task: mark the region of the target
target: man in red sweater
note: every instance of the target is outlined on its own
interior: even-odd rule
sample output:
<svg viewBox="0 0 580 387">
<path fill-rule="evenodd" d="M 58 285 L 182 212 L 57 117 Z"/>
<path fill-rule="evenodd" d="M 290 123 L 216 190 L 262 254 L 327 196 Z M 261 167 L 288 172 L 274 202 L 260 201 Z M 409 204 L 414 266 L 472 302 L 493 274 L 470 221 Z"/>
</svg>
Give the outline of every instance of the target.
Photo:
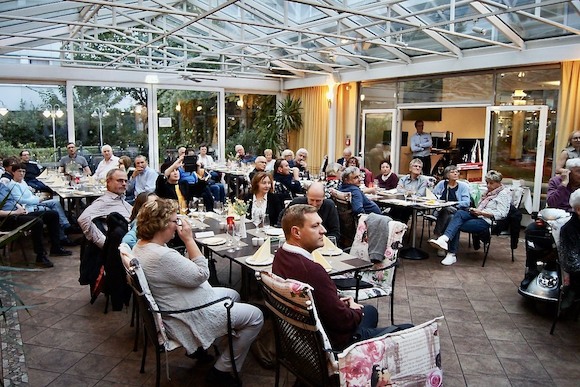
<svg viewBox="0 0 580 387">
<path fill-rule="evenodd" d="M 286 210 L 282 220 L 282 227 L 284 231 L 286 242 L 276 253 L 272 269 L 273 273 L 285 278 L 291 278 L 311 285 L 314 289 L 312 293 L 321 321 L 334 349 L 339 351 L 354 342 L 412 326 L 408 324 L 384 328 L 377 328 L 378 318 L 378 313 L 375 307 L 368 305 L 361 305 L 355 302 L 352 297 L 340 298 L 337 293 L 337 288 L 323 267 L 314 261 L 311 255 L 312 251 L 324 245 L 323 238 L 326 231 L 315 207 L 308 205 L 299 204 L 290 207 Z"/>
</svg>

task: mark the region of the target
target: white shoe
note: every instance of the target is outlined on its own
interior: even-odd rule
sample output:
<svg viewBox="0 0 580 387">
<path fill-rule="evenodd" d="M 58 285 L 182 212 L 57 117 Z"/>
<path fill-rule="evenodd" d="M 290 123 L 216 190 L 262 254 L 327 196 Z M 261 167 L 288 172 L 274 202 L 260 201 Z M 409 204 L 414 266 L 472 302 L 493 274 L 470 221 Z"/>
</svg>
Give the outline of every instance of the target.
<svg viewBox="0 0 580 387">
<path fill-rule="evenodd" d="M 448 251 L 448 246 L 447 242 L 444 238 L 444 236 L 440 236 L 439 238 L 435 239 L 431 239 L 428 241 L 434 248 L 443 250 Z"/>
<path fill-rule="evenodd" d="M 438 249 L 437 252 L 437 256 L 440 257 L 445 257 L 446 255 L 446 251 L 442 249 Z"/>
<path fill-rule="evenodd" d="M 446 257 L 441 261 L 441 264 L 444 265 L 448 266 L 453 264 L 457 262 L 456 254 L 452 253 L 447 253 Z"/>
</svg>

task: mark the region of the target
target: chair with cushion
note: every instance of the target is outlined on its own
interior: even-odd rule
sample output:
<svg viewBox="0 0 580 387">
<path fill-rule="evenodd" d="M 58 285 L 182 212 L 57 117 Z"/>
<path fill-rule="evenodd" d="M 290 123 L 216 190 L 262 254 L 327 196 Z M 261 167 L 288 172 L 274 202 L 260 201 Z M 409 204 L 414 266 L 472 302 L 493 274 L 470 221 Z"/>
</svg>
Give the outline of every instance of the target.
<svg viewBox="0 0 580 387">
<path fill-rule="evenodd" d="M 165 329 L 162 317 L 169 315 L 187 313 L 202 309 L 218 303 L 223 303 L 227 315 L 228 325 L 228 333 L 229 345 L 233 371 L 236 379 L 239 381 L 239 377 L 234 360 L 232 337 L 231 308 L 234 303 L 229 297 L 223 297 L 205 304 L 181 310 L 160 310 L 154 298 L 149 289 L 147 280 L 138 260 L 125 250 L 122 250 L 123 262 L 129 259 L 130 265 L 129 274 L 130 282 L 134 295 L 137 300 L 138 307 L 142 322 L 144 334 L 144 345 L 140 372 L 144 374 L 148 342 L 150 340 L 154 344 L 156 355 L 156 386 L 160 386 L 160 364 L 161 366 L 160 353 L 166 353 L 166 365 L 167 379 L 171 380 L 169 376 L 169 368 L 167 360 L 167 353 L 182 346 L 179 342 L 171 338 Z"/>
<path fill-rule="evenodd" d="M 412 328 L 355 343 L 341 352 L 334 351 L 319 319 L 312 295 L 313 288 L 307 284 L 291 279 L 283 279 L 271 273 L 263 271 L 256 274 L 267 307 L 272 311 L 276 340 L 276 386 L 279 385 L 281 364 L 301 382 L 311 386 L 384 385 L 388 384 L 371 384 L 376 372 L 389 373 L 389 381 L 405 385 L 442 385 L 441 361 L 437 319 Z"/>
<path fill-rule="evenodd" d="M 514 251 L 518 248 L 519 236 L 521 228 L 520 224 L 522 217 L 521 211 L 512 204 L 510 207 L 507 217 L 497 221 L 493 220 L 489 230 L 476 235 L 472 235 L 474 246 L 477 246 L 478 240 L 483 241 L 484 253 L 484 258 L 482 264 L 484 268 L 491 244 L 491 238 L 493 235 L 498 236 L 507 230 L 510 236 L 511 258 L 512 262 L 516 261 Z"/>
<path fill-rule="evenodd" d="M 361 215 L 350 254 L 364 260 L 374 262 L 373 267 L 360 273 L 358 286 L 346 287 L 341 286 L 340 279 L 336 280 L 341 296 L 352 296 L 357 302 L 386 296 L 390 296 L 390 308 L 391 324 L 394 325 L 394 286 L 397 268 L 399 264 L 398 251 L 402 246 L 402 241 L 407 227 L 404 223 L 392 220 L 384 215 Z M 369 238 L 385 235 L 389 235 L 383 244 L 377 246 L 373 244 L 373 249 L 381 250 L 381 258 L 377 259 L 375 254 L 372 259 L 369 255 Z M 367 218 L 379 216 L 378 220 L 385 224 L 385 228 L 379 227 L 375 230 L 368 230 Z"/>
</svg>

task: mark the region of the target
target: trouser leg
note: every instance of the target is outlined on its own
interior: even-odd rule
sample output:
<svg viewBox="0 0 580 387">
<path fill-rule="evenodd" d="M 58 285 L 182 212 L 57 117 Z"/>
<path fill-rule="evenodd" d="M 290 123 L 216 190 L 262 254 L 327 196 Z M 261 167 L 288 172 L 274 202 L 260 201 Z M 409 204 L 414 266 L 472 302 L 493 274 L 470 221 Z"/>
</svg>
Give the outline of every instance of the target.
<svg viewBox="0 0 580 387">
<path fill-rule="evenodd" d="M 56 250 L 60 249 L 60 245 L 61 235 L 62 230 L 59 224 L 59 217 L 56 211 L 48 210 L 43 212 L 42 213 L 42 217 L 43 221 L 47 226 L 50 241 L 52 250 Z"/>
<path fill-rule="evenodd" d="M 231 310 L 232 327 L 234 331 L 233 342 L 233 347 L 235 364 L 238 371 L 241 369 L 252 343 L 259 333 L 263 325 L 263 316 L 261 311 L 256 307 L 251 305 L 238 302 L 240 298 L 239 294 L 233 289 L 221 288 L 214 288 L 219 297 L 228 296 L 234 299 L 235 303 Z M 224 350 L 214 366 L 218 371 L 228 372 L 233 371 L 229 348 Z"/>
<path fill-rule="evenodd" d="M 438 236 L 442 235 L 450 222 L 453 216 L 457 211 L 457 209 L 453 207 L 449 206 L 450 207 L 442 207 L 438 214 L 437 219 L 434 230 L 434 235 Z"/>
<path fill-rule="evenodd" d="M 70 227 L 70 223 L 63 208 L 62 207 L 59 200 L 57 199 L 52 199 L 41 202 L 39 206 L 43 206 L 49 208 L 49 209 L 57 212 L 59 219 L 59 224 L 64 228 Z"/>
</svg>

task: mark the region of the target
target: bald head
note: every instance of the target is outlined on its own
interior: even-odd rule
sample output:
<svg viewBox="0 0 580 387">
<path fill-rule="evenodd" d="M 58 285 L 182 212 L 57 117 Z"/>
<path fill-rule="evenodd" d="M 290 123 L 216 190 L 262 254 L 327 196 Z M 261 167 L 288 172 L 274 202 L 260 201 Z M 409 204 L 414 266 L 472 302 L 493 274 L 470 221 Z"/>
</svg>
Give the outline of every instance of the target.
<svg viewBox="0 0 580 387">
<path fill-rule="evenodd" d="M 308 204 L 317 208 L 319 210 L 322 205 L 325 197 L 325 193 L 324 186 L 321 182 L 313 182 L 309 187 L 306 193 L 307 200 Z"/>
</svg>

